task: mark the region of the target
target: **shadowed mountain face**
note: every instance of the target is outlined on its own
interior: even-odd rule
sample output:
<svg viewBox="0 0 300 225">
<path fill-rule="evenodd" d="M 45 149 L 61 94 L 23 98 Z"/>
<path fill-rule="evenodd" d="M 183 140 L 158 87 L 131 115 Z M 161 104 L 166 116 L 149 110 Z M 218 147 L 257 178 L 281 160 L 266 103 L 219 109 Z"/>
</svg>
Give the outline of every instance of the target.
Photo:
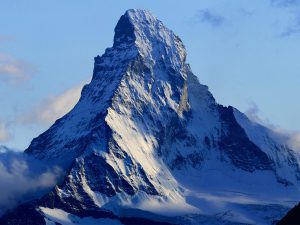
<svg viewBox="0 0 300 225">
<path fill-rule="evenodd" d="M 298 204 L 289 211 L 277 224 L 278 225 L 295 225 L 300 224 L 300 204 Z"/>
<path fill-rule="evenodd" d="M 267 224 L 280 218 L 290 207 L 290 201 L 300 197 L 299 188 L 299 166 L 294 152 L 286 147 L 286 143 L 279 142 L 272 131 L 251 121 L 235 108 L 218 105 L 207 87 L 201 84 L 186 63 L 186 52 L 182 41 L 149 12 L 144 10 L 128 10 L 120 19 L 116 27 L 113 47 L 107 49 L 103 55 L 95 57 L 94 71 L 92 81 L 83 88 L 80 100 L 70 112 L 55 122 L 51 128 L 33 140 L 31 144 L 25 152 L 49 164 L 56 164 L 65 169 L 68 174 L 63 182 L 51 192 L 34 204 L 36 211 L 46 219 L 58 222 L 57 210 L 81 216 L 88 216 L 90 212 L 97 212 L 106 217 L 137 217 L 135 210 L 139 209 L 138 217 L 149 218 L 148 212 L 156 213 L 152 217 L 160 218 L 158 214 L 166 216 L 180 215 L 175 222 L 185 224 L 197 224 L 213 222 L 225 224 L 234 222 Z M 265 215 L 260 214 L 263 208 Z"/>
</svg>

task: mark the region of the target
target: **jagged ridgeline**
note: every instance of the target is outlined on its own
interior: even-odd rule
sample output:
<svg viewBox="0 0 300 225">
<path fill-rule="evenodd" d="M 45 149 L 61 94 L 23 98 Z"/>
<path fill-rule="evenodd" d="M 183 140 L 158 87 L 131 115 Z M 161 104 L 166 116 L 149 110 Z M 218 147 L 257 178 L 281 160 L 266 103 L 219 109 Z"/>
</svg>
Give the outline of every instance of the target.
<svg viewBox="0 0 300 225">
<path fill-rule="evenodd" d="M 114 44 L 101 56 L 95 57 L 93 77 L 90 83 L 83 88 L 80 100 L 70 112 L 58 120 L 45 132 L 33 140 L 25 152 L 49 164 L 56 164 L 63 168 L 67 174 L 63 182 L 41 199 L 22 206 L 2 218 L 3 224 L 13 221 L 17 224 L 27 224 L 22 212 L 26 211 L 40 220 L 34 224 L 64 224 L 67 218 L 72 218 L 79 223 L 88 224 L 87 219 L 112 224 L 270 224 L 280 219 L 300 196 L 299 189 L 299 165 L 295 153 L 271 130 L 250 120 L 243 114 L 233 107 L 225 107 L 217 103 L 207 87 L 199 82 L 186 61 L 186 51 L 181 39 L 147 10 L 128 10 L 120 19 L 115 29 Z"/>
</svg>

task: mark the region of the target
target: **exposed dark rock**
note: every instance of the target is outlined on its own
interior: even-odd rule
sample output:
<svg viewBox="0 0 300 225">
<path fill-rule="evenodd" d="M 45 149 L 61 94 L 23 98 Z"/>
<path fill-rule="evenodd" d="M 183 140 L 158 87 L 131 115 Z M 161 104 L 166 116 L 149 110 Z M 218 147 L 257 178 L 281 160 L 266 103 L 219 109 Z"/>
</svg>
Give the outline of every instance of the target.
<svg viewBox="0 0 300 225">
<path fill-rule="evenodd" d="M 298 205 L 294 206 L 295 207 L 291 209 L 277 224 L 278 225 L 299 225 L 300 223 L 300 202 Z"/>
<path fill-rule="evenodd" d="M 4 215 L 4 216 L 0 218 L 0 224 L 3 225 L 44 225 L 46 224 L 43 216 L 36 208 L 35 202 L 31 202 L 33 203 L 29 203 L 23 204 L 16 208 L 17 209 L 12 210 Z"/>
<path fill-rule="evenodd" d="M 273 170 L 273 163 L 266 154 L 260 148 L 250 141 L 243 128 L 239 125 L 234 116 L 232 107 L 228 107 L 219 106 L 219 109 L 222 127 L 222 131 L 220 139 L 218 143 L 222 151 L 224 151 L 234 165 L 237 167 L 247 171 L 252 172 L 256 170 Z"/>
</svg>

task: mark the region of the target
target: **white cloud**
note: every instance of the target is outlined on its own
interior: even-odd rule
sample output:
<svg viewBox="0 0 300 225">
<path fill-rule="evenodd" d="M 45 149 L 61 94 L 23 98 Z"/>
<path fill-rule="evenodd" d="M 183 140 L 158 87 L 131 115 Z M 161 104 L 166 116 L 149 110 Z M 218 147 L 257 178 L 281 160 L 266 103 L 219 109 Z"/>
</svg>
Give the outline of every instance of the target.
<svg viewBox="0 0 300 225">
<path fill-rule="evenodd" d="M 0 54 L 0 80 L 9 84 L 17 84 L 21 82 L 25 81 L 31 78 L 32 75 L 36 72 L 36 68 L 32 65 L 28 63 L 5 54 Z"/>
<path fill-rule="evenodd" d="M 259 123 L 263 123 L 263 122 L 260 118 L 258 114 L 260 110 L 259 109 L 255 102 L 248 102 L 249 106 L 247 110 L 246 109 L 245 113 L 250 120 L 251 118 L 251 120 Z"/>
<path fill-rule="evenodd" d="M 77 85 L 74 87 L 68 89 L 62 93 L 58 95 L 54 96 L 50 96 L 45 99 L 39 104 L 33 108 L 33 110 L 23 116 L 22 117 L 22 121 L 26 123 L 33 123 L 52 124 L 56 120 L 64 115 L 72 109 L 78 101 L 80 97 L 81 91 L 84 84 L 85 83 L 80 83 L 82 84 Z"/>
<path fill-rule="evenodd" d="M 300 131 L 293 131 L 281 128 L 280 126 L 272 124 L 271 122 L 266 119 L 262 119 L 259 114 L 260 113 L 260 109 L 259 108 L 254 102 L 250 102 L 249 104 L 249 108 L 245 111 L 245 113 L 249 119 L 266 127 L 276 134 L 276 138 L 278 138 L 286 144 L 291 149 L 300 153 Z"/>
<path fill-rule="evenodd" d="M 0 121 L 0 142 L 2 142 L 6 141 L 10 138 L 10 134 L 8 130 L 8 128 L 6 124 Z"/>
<path fill-rule="evenodd" d="M 290 148 L 298 152 L 300 152 L 300 131 L 293 131 L 287 132 L 289 131 L 283 131 L 287 138 L 287 143 Z"/>
<path fill-rule="evenodd" d="M 21 152 L 16 152 L 8 150 L 0 153 L 0 216 L 8 209 L 12 208 L 21 203 L 24 202 L 41 197 L 43 195 L 49 191 L 55 186 L 57 182 L 63 178 L 64 174 L 60 168 L 54 166 L 49 168 L 42 163 Z"/>
</svg>

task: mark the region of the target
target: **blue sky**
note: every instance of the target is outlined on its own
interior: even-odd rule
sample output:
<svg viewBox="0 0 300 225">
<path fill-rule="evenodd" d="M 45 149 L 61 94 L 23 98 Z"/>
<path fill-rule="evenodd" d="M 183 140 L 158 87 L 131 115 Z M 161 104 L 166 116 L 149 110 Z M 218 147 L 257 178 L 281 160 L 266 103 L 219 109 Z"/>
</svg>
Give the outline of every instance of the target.
<svg viewBox="0 0 300 225">
<path fill-rule="evenodd" d="M 114 28 L 119 18 L 127 9 L 134 8 L 149 9 L 170 28 L 181 37 L 186 47 L 188 55 L 187 61 L 191 64 L 192 69 L 202 83 L 207 84 L 218 102 L 225 105 L 232 105 L 244 112 L 251 113 L 284 129 L 300 130 L 300 122 L 298 118 L 300 110 L 299 98 L 300 70 L 300 1 L 296 0 L 210 0 L 177 2 L 168 0 L 160 1 L 103 1 L 89 0 L 85 1 L 63 0 L 40 1 L 36 0 L 19 1 L 1 0 L 0 6 L 0 143 L 22 150 L 29 145 L 31 139 L 49 127 L 54 120 L 72 108 L 79 96 L 81 86 L 90 80 L 93 68 L 93 57 L 102 54 L 106 48 L 112 45 Z"/>
</svg>

